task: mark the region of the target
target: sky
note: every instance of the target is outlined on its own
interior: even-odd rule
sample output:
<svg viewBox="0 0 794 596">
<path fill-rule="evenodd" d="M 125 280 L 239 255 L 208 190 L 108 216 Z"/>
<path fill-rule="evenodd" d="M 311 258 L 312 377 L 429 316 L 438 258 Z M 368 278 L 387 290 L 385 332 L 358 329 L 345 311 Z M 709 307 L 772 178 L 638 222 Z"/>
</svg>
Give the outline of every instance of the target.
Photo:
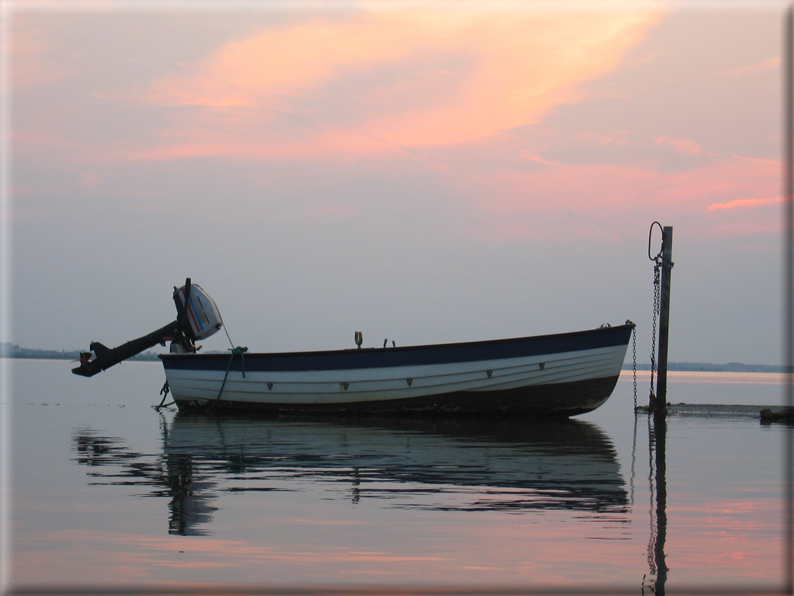
<svg viewBox="0 0 794 596">
<path fill-rule="evenodd" d="M 3 191 L 6 340 L 32 349 L 85 349 L 93 339 L 112 346 L 145 334 L 175 318 L 171 292 L 189 276 L 216 300 L 232 342 L 256 352 L 354 348 L 354 331 L 362 331 L 365 346 L 429 344 L 564 332 L 635 321 L 639 363 L 650 361 L 654 264 L 648 259 L 648 230 L 654 221 L 674 228 L 670 340 L 670 361 L 783 363 L 783 212 L 782 53 L 786 4 L 635 0 L 627 2 L 238 2 L 3 1 Z M 205 341 L 205 349 L 228 349 L 230 341 L 223 332 Z"/>
</svg>

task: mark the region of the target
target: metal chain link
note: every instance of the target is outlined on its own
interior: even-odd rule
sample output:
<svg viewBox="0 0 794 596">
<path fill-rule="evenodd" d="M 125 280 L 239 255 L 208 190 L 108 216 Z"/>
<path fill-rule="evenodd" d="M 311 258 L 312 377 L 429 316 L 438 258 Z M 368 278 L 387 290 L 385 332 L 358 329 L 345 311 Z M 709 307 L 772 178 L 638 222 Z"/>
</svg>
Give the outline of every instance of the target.
<svg viewBox="0 0 794 596">
<path fill-rule="evenodd" d="M 651 360 L 650 373 L 650 396 L 654 397 L 654 377 L 657 369 L 656 354 L 657 317 L 660 311 L 660 292 L 661 286 L 660 282 L 661 264 L 661 259 L 657 257 L 654 268 L 654 289 L 653 310 L 652 333 L 652 344 L 650 360 Z"/>
<path fill-rule="evenodd" d="M 637 369 L 636 346 L 636 326 L 632 331 L 632 348 L 633 364 L 632 368 L 633 376 L 633 388 L 634 408 L 636 412 L 637 406 Z"/>
</svg>

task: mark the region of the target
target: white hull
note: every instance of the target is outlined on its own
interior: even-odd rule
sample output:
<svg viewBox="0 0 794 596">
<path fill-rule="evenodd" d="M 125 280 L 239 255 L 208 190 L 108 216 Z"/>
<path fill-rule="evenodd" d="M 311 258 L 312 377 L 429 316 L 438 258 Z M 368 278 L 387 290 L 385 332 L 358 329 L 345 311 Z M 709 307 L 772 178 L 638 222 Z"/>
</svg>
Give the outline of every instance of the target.
<svg viewBox="0 0 794 596">
<path fill-rule="evenodd" d="M 297 404 L 343 404 L 407 399 L 446 393 L 508 390 L 533 385 L 568 383 L 619 375 L 626 350 L 620 345 L 577 352 L 488 361 L 351 370 L 285 372 L 279 371 L 257 372 L 229 371 L 224 387 L 225 371 L 170 370 L 165 373 L 175 400 L 215 401 L 219 396 L 224 400 L 247 403 Z"/>
<path fill-rule="evenodd" d="M 176 402 L 181 407 L 262 408 L 281 411 L 326 411 L 479 412 L 483 411 L 552 413 L 571 415 L 595 409 L 608 398 L 620 373 L 633 324 L 620 327 L 542 337 L 463 344 L 306 353 L 163 356 L 168 384 Z"/>
</svg>

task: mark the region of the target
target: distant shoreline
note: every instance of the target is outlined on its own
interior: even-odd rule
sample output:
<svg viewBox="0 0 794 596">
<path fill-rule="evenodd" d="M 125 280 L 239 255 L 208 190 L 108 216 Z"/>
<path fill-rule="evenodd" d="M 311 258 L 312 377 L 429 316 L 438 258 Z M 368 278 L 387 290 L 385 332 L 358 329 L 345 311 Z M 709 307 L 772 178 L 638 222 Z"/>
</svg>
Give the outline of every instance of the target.
<svg viewBox="0 0 794 596">
<path fill-rule="evenodd" d="M 748 372 L 777 373 L 794 372 L 790 367 L 781 365 L 747 364 L 736 362 L 731 362 L 724 364 L 685 362 L 669 362 L 668 371 L 726 372 Z M 66 351 L 46 350 L 23 348 L 15 344 L 3 343 L 0 347 L 0 357 L 16 359 L 78 360 L 80 356 L 80 350 Z M 159 361 L 158 354 L 150 350 L 130 358 L 130 360 L 145 361 Z M 641 364 L 637 363 L 637 371 L 649 371 L 651 366 L 647 363 Z M 622 370 L 633 370 L 630 362 L 623 365 Z M 220 352 L 206 352 L 210 353 L 222 353 Z"/>
<path fill-rule="evenodd" d="M 24 348 L 14 344 L 3 342 L 0 346 L 0 356 L 12 359 L 34 359 L 57 360 L 76 360 L 80 358 L 81 350 L 73 350 L 67 351 L 32 349 Z M 157 353 L 148 350 L 129 359 L 129 360 L 150 361 L 158 361 Z"/>
<path fill-rule="evenodd" d="M 705 372 L 735 372 L 758 373 L 779 373 L 794 372 L 791 367 L 780 365 L 746 364 L 735 362 L 724 364 L 685 362 L 668 362 L 668 370 L 680 372 L 684 371 Z M 650 365 L 646 363 L 641 364 L 637 363 L 637 371 L 650 371 Z M 632 363 L 627 363 L 623 365 L 622 370 L 632 370 Z"/>
</svg>

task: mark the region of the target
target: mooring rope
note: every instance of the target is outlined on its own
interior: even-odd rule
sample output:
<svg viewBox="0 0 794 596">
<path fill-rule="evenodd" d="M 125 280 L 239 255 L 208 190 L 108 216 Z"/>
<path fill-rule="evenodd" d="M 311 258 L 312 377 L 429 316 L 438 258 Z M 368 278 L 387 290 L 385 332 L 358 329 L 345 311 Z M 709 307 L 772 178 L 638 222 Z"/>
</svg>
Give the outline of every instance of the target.
<svg viewBox="0 0 794 596">
<path fill-rule="evenodd" d="M 223 328 L 229 342 L 232 347 L 232 351 L 235 347 L 234 344 L 231 338 L 226 325 L 224 323 Z"/>
<path fill-rule="evenodd" d="M 172 405 L 176 402 L 172 402 L 165 404 L 166 399 L 169 393 L 170 389 L 168 381 L 166 380 L 163 386 L 160 391 L 160 393 L 163 397 L 160 404 L 158 406 L 154 406 L 154 409 L 158 411 L 162 408 Z"/>
<path fill-rule="evenodd" d="M 224 389 L 235 355 L 238 354 L 241 356 L 241 370 L 243 378 L 245 378 L 245 365 L 244 354 L 248 351 L 248 347 L 237 346 L 231 350 L 230 358 L 224 378 L 218 395 L 213 403 L 213 405 L 219 401 Z"/>
</svg>

